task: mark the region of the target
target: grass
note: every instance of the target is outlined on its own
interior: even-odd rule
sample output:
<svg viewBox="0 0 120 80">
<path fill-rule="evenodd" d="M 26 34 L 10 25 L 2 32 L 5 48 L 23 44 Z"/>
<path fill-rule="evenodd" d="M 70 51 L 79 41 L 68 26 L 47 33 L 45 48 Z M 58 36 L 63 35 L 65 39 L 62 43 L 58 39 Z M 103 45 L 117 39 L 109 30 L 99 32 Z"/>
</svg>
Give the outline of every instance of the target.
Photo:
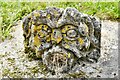
<svg viewBox="0 0 120 80">
<path fill-rule="evenodd" d="M 20 20 L 25 16 L 31 12 L 35 10 L 45 9 L 46 7 L 53 6 L 60 8 L 73 7 L 77 9 L 81 12 L 91 15 L 99 17 L 101 19 L 105 19 L 116 20 L 120 19 L 120 17 L 118 11 L 118 2 L 95 2 L 97 3 L 89 2 L 73 2 L 75 3 L 71 2 L 55 2 L 57 3 L 51 2 L 47 2 L 49 3 L 43 2 L 0 2 L 0 39 L 4 40 L 5 38 L 9 36 L 10 29 L 15 23 L 16 22 L 19 20 Z"/>
</svg>

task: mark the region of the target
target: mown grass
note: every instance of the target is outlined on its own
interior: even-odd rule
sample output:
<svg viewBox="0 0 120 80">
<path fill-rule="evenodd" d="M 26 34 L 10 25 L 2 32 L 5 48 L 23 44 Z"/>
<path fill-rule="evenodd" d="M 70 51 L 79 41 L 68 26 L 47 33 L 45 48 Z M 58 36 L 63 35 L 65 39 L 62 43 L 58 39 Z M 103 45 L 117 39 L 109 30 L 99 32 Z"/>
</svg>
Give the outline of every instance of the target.
<svg viewBox="0 0 120 80">
<path fill-rule="evenodd" d="M 87 14 L 96 16 L 100 18 L 101 19 L 105 19 L 116 20 L 120 19 L 120 18 L 118 10 L 118 2 L 95 2 L 97 3 L 89 2 L 73 2 L 75 3 L 71 2 L 47 2 L 49 3 L 43 2 L 0 2 L 0 39 L 4 40 L 8 35 L 9 37 L 9 32 L 12 25 L 14 25 L 17 21 L 22 19 L 25 16 L 31 12 L 35 10 L 45 9 L 46 7 L 53 6 L 60 8 L 73 7 L 79 10 L 79 11 Z"/>
</svg>

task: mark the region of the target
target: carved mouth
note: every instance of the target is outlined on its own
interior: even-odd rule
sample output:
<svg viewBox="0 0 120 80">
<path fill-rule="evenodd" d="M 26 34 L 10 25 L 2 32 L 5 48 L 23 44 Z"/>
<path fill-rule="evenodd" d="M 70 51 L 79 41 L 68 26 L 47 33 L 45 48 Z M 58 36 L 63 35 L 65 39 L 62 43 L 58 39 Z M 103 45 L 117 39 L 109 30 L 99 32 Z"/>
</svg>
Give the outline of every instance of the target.
<svg viewBox="0 0 120 80">
<path fill-rule="evenodd" d="M 56 72 L 60 72 L 64 70 L 62 69 L 68 66 L 68 60 L 71 56 L 71 54 L 65 50 L 61 48 L 58 46 L 54 46 L 46 52 L 45 51 L 42 57 L 43 57 L 43 63 L 47 65 L 47 66 L 50 70 L 54 70 Z"/>
</svg>

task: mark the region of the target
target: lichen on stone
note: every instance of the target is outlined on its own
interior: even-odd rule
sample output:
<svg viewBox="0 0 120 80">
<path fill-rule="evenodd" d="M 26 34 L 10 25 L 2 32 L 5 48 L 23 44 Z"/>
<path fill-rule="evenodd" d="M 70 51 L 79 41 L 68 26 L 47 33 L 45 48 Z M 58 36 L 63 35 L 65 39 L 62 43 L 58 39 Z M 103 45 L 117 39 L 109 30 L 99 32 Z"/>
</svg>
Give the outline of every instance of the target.
<svg viewBox="0 0 120 80">
<path fill-rule="evenodd" d="M 100 56 L 100 52 L 101 30 L 101 21 L 96 18 L 92 16 L 87 15 L 80 12 L 77 9 L 73 8 L 69 8 L 69 7 L 65 9 L 52 7 L 49 7 L 45 10 L 36 10 L 34 11 L 24 18 L 22 28 L 23 28 L 24 44 L 25 49 L 25 53 L 32 54 L 32 57 L 41 58 L 42 62 L 51 70 L 56 71 L 55 69 L 57 69 L 64 72 L 64 68 L 66 71 L 66 68 L 72 68 L 72 66 L 76 60 L 83 58 L 91 62 L 97 62 Z"/>
</svg>

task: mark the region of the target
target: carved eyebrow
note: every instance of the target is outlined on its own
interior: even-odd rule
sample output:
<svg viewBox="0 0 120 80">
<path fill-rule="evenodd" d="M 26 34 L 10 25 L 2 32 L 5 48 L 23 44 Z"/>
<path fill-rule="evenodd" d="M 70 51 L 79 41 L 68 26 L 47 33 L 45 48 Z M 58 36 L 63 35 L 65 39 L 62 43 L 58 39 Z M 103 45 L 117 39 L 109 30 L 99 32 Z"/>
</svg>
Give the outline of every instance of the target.
<svg viewBox="0 0 120 80">
<path fill-rule="evenodd" d="M 60 30 L 61 29 L 65 28 L 65 26 L 71 26 L 75 28 L 78 28 L 78 26 L 71 24 L 64 24 L 60 26 Z"/>
</svg>

